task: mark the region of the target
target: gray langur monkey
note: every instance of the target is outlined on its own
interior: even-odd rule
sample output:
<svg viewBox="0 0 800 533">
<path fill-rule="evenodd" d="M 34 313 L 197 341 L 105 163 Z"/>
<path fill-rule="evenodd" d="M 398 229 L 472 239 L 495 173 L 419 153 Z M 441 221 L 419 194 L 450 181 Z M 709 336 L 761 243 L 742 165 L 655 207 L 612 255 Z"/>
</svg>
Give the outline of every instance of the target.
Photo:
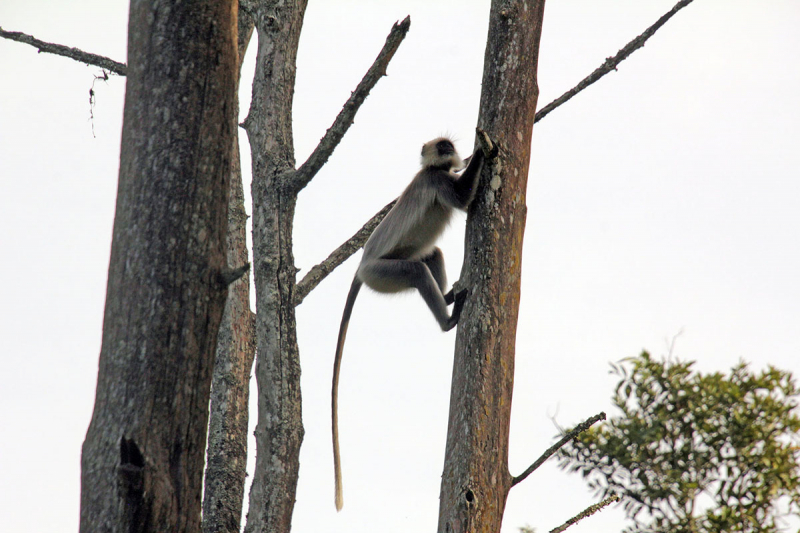
<svg viewBox="0 0 800 533">
<path fill-rule="evenodd" d="M 447 284 L 442 251 L 434 244 L 449 222 L 454 208 L 465 210 L 473 200 L 485 158 L 495 157 L 496 151 L 485 132 L 478 130 L 480 145 L 468 160 L 469 164 L 461 175 L 454 172 L 464 168 L 465 163 L 459 156 L 452 141 L 446 137 L 440 137 L 424 144 L 421 153 L 421 169 L 400 196 L 396 203 L 366 242 L 362 258 L 348 294 L 339 331 L 334 363 L 332 391 L 332 426 L 335 476 L 335 504 L 338 512 L 344 504 L 338 433 L 338 383 L 344 343 L 353 306 L 362 284 L 380 293 L 394 293 L 415 288 L 425 301 L 443 331 L 448 331 L 458 323 L 467 294 L 466 290 L 444 293 Z M 450 315 L 447 309 L 448 304 L 454 304 Z"/>
</svg>

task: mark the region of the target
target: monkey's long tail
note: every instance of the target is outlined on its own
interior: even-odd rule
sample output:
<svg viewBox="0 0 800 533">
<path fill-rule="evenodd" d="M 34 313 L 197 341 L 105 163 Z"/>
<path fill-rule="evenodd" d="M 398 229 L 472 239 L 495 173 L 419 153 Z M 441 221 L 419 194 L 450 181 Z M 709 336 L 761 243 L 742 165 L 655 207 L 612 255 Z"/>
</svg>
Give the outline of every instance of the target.
<svg viewBox="0 0 800 533">
<path fill-rule="evenodd" d="M 346 302 L 339 331 L 334 363 L 332 385 L 332 433 L 334 460 L 335 482 L 335 505 L 338 512 L 343 508 L 343 495 L 338 428 L 338 384 L 344 343 L 353 307 L 357 296 L 362 285 L 361 281 L 356 276 L 351 285 Z"/>
</svg>

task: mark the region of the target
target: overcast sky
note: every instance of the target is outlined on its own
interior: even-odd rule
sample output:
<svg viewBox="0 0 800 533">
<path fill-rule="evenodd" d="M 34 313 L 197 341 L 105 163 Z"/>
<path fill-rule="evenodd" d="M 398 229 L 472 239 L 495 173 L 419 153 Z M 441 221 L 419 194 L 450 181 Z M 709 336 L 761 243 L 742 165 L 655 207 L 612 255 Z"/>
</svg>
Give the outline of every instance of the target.
<svg viewBox="0 0 800 533">
<path fill-rule="evenodd" d="M 609 363 L 648 350 L 662 356 L 675 336 L 674 354 L 705 371 L 727 370 L 742 358 L 758 369 L 770 364 L 800 373 L 800 3 L 795 0 L 695 0 L 614 72 L 534 127 L 511 433 L 510 470 L 517 475 L 551 444 L 557 428 L 611 408 Z M 13 532 L 76 531 L 78 520 L 80 449 L 93 407 L 118 165 L 124 80 L 94 81 L 100 70 L 0 39 L 0 277 L 0 363 L 0 523 Z M 411 31 L 330 162 L 301 195 L 296 216 L 295 257 L 303 275 L 402 190 L 418 168 L 419 146 L 440 133 L 452 134 L 464 156 L 473 144 L 489 8 L 489 1 L 310 1 L 300 44 L 294 123 L 297 162 L 304 161 L 379 51 L 393 23 L 411 14 Z M 445 441 L 454 333 L 443 334 L 418 295 L 387 298 L 362 291 L 350 325 L 340 387 L 340 424 L 345 490 L 345 510 L 334 513 L 329 401 L 331 366 L 341 312 L 359 253 L 328 278 L 298 308 L 305 428 L 294 532 L 434 531 Z M 673 6 L 673 0 L 548 0 L 539 66 L 540 108 L 570 88 Z M 125 61 L 128 3 L 90 0 L 1 0 L 0 26 Z M 503 532 L 528 524 L 546 532 L 595 501 L 580 479 L 548 464 L 510 493 Z M 442 242 L 451 282 L 458 278 L 463 248 L 463 216 L 453 224 Z M 570 531 L 612 533 L 623 529 L 623 512 L 611 508 Z M 242 117 L 247 111 L 253 52 L 242 85 Z M 96 106 L 90 109 L 88 94 L 94 83 Z"/>
</svg>

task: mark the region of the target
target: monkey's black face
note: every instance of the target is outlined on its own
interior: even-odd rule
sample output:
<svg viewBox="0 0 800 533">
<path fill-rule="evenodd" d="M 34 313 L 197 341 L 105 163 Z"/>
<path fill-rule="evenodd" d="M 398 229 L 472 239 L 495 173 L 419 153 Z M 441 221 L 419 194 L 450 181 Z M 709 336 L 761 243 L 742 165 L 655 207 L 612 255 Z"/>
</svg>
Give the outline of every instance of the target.
<svg viewBox="0 0 800 533">
<path fill-rule="evenodd" d="M 421 153 L 421 163 L 424 168 L 433 168 L 448 171 L 453 168 L 461 169 L 463 165 L 452 141 L 446 137 L 438 137 L 424 144 Z"/>
<path fill-rule="evenodd" d="M 440 156 L 444 156 L 451 155 L 455 153 L 455 149 L 453 144 L 448 140 L 444 140 L 437 142 L 436 147 L 437 151 Z"/>
</svg>

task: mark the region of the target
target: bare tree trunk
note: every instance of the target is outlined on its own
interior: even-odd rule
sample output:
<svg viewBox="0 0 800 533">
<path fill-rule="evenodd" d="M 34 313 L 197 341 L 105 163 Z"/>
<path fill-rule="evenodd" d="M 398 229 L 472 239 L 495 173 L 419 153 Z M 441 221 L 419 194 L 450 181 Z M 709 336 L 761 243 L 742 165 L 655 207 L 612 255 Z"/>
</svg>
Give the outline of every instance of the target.
<svg viewBox="0 0 800 533">
<path fill-rule="evenodd" d="M 250 276 L 246 274 L 230 286 L 218 339 L 216 357 L 212 380 L 207 461 L 203 505 L 203 533 L 240 533 L 246 473 L 250 374 L 255 354 L 255 326 L 254 315 L 250 309 Z M 229 269 L 236 269 L 248 263 L 248 252 L 246 240 L 247 218 L 244 202 L 238 135 L 234 136 L 227 237 L 227 263 Z M 243 10 L 238 12 L 238 43 L 239 73 L 254 27 L 253 19 Z"/>
<path fill-rule="evenodd" d="M 507 467 L 509 426 L 513 384 L 515 341 L 519 304 L 522 249 L 526 215 L 525 201 L 532 131 L 538 94 L 536 77 L 544 0 L 493 0 L 491 10 L 483 77 L 479 127 L 487 132 L 500 148 L 499 156 L 486 168 L 468 219 L 461 284 L 470 291 L 458 328 L 452 384 L 445 462 L 440 498 L 439 533 L 499 532 L 512 479 Z"/>
<path fill-rule="evenodd" d="M 295 169 L 292 129 L 292 113 L 297 49 L 307 0 L 297 0 L 278 3 L 261 0 L 254 3 L 253 14 L 258 34 L 258 53 L 251 108 L 244 125 L 252 150 L 253 184 L 253 249 L 257 304 L 257 350 L 256 375 L 258 386 L 258 421 L 256 431 L 257 456 L 246 527 L 247 532 L 286 532 L 290 530 L 299 469 L 299 452 L 304 432 L 301 417 L 300 368 L 296 332 L 294 297 L 296 271 L 292 250 L 292 233 L 297 191 L 290 187 L 287 178 Z"/>
<path fill-rule="evenodd" d="M 153 0 L 130 3 L 127 83 L 119 181 L 95 408 L 82 453 L 81 531 L 86 532 L 200 532 L 200 508 L 211 374 L 218 329 L 225 301 L 225 239 L 232 145 L 235 132 L 236 4 L 232 0 L 171 2 Z"/>
</svg>

